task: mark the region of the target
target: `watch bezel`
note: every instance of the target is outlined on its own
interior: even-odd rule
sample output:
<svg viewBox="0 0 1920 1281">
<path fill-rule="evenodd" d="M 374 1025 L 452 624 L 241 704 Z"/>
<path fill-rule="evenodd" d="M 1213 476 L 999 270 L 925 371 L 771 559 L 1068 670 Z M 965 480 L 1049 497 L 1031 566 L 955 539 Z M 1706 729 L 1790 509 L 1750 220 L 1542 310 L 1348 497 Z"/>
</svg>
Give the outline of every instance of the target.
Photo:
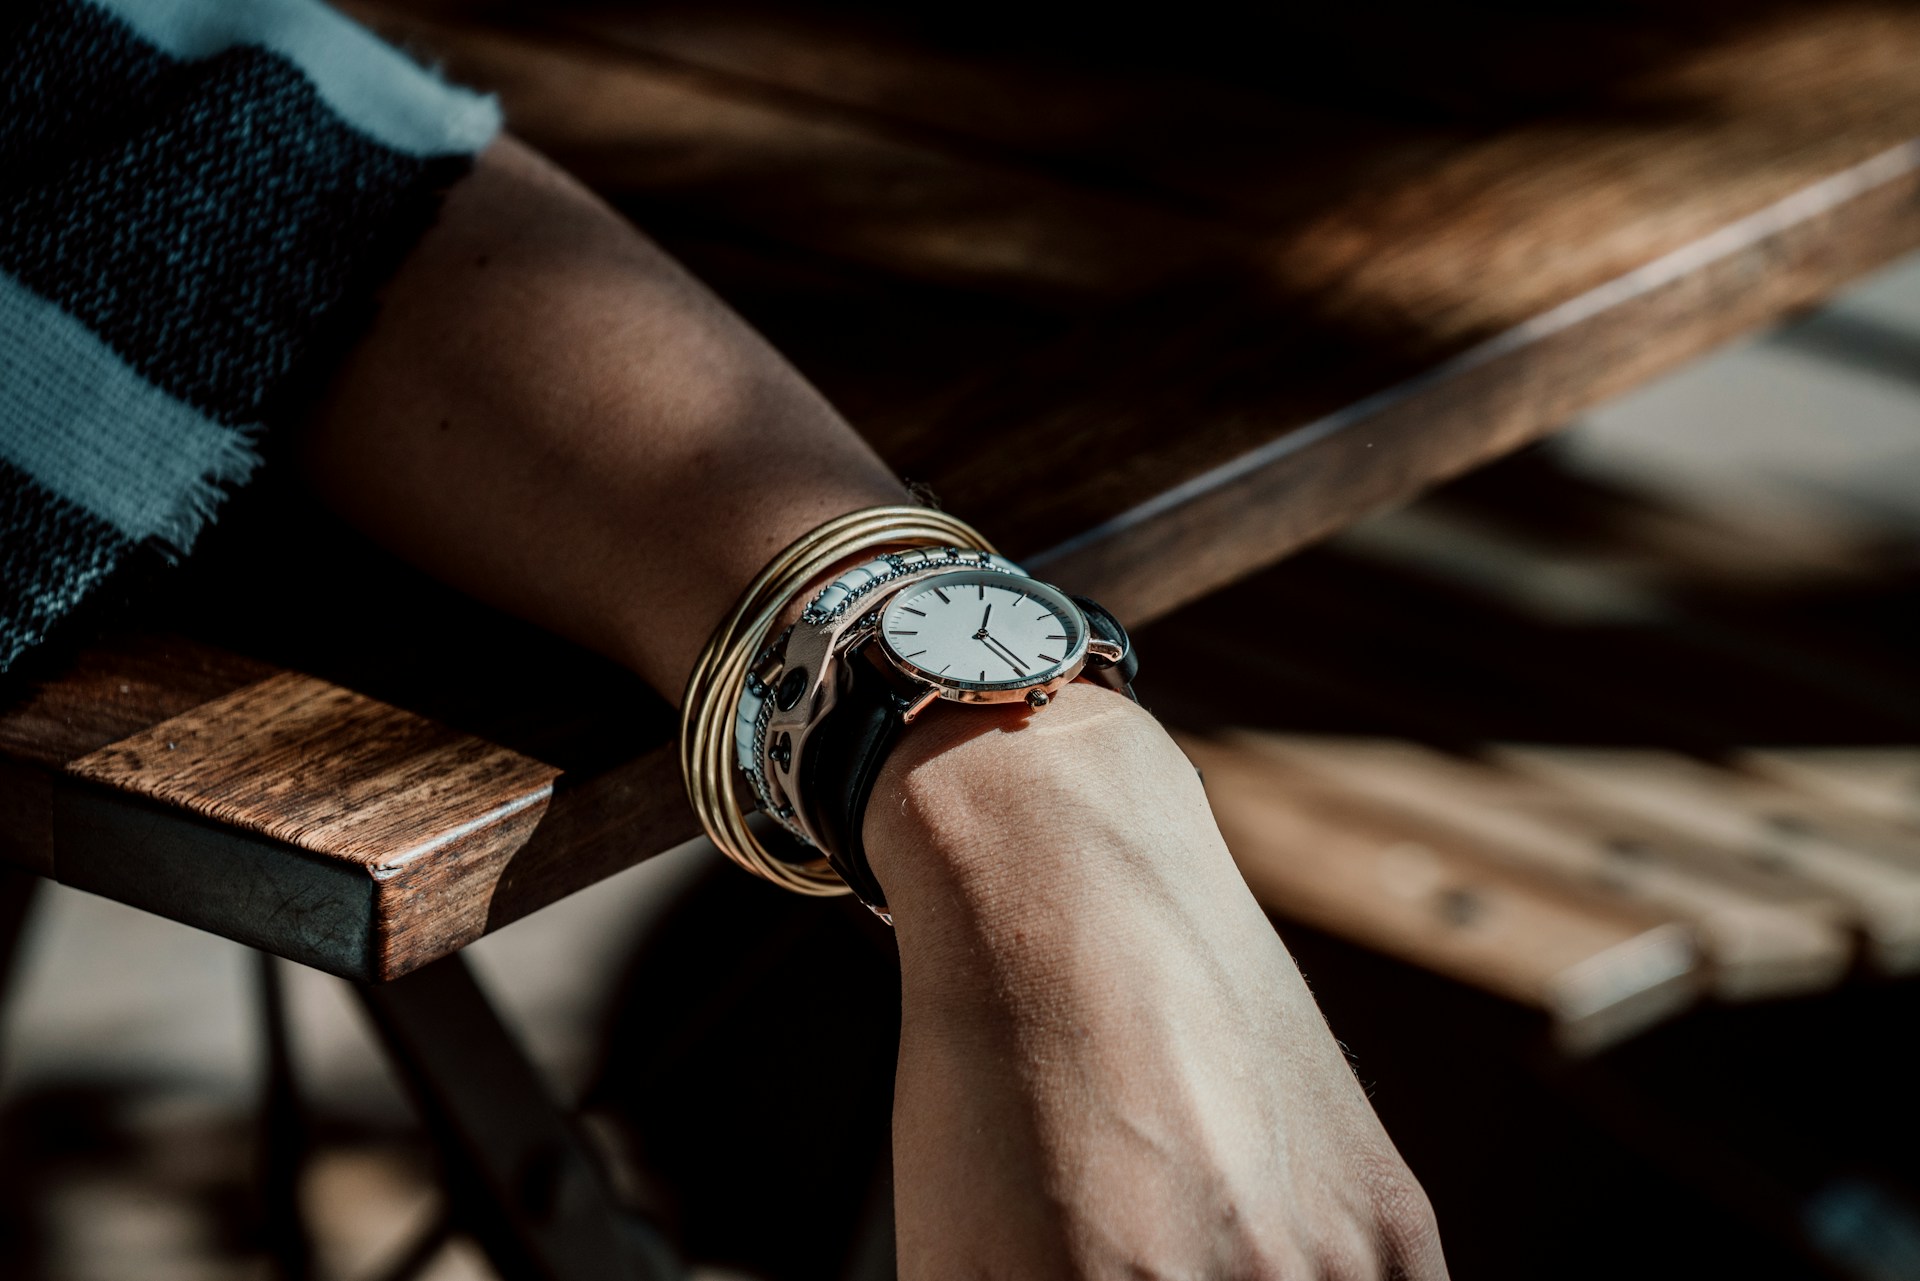
<svg viewBox="0 0 1920 1281">
<path fill-rule="evenodd" d="M 875 638 L 877 651 L 891 667 L 914 682 L 934 689 L 942 700 L 971 703 L 1006 703 L 1031 702 L 1036 689 L 1050 695 L 1078 677 L 1086 663 L 1093 629 L 1085 613 L 1064 591 L 1042 580 L 992 570 L 963 568 L 926 575 L 888 598 L 875 615 Z M 1077 632 L 1073 642 L 1059 662 L 1045 669 L 1047 675 L 1017 676 L 1001 681 L 966 680 L 930 671 L 895 650 L 887 634 L 887 618 L 907 599 L 917 597 L 934 587 L 952 584 L 972 585 L 976 582 L 1041 598 L 1051 612 L 1065 617 Z"/>
</svg>

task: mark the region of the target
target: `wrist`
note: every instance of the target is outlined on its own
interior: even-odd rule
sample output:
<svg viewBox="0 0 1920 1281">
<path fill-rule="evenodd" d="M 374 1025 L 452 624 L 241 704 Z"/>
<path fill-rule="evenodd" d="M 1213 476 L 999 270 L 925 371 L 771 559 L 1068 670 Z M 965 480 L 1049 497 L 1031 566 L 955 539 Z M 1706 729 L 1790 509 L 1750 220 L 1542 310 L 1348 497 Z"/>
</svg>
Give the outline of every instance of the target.
<svg viewBox="0 0 1920 1281">
<path fill-rule="evenodd" d="M 982 915 L 1005 927 L 1114 896 L 1117 884 L 1141 885 L 1144 859 L 1154 863 L 1147 880 L 1174 873 L 1183 863 L 1226 860 L 1202 790 L 1190 763 L 1151 715 L 1118 693 L 1085 683 L 1067 685 L 1046 708 L 941 706 L 931 708 L 890 753 L 875 787 L 863 830 L 869 860 L 891 903 L 904 943 L 937 920 L 950 927 Z"/>
</svg>

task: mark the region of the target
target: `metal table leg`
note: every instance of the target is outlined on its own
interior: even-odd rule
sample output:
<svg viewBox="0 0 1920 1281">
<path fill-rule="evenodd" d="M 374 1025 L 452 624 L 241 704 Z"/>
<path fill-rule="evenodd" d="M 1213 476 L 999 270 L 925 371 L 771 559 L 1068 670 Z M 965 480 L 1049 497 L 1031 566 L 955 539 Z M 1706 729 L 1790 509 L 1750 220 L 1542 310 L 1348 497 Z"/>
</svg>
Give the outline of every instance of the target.
<svg viewBox="0 0 1920 1281">
<path fill-rule="evenodd" d="M 13 970 L 32 904 L 40 879 L 36 874 L 11 865 L 0 864 L 0 1011 L 11 994 Z M 4 1063 L 4 1046 L 0 1046 L 0 1063 Z"/>
<path fill-rule="evenodd" d="M 518 1045 L 480 990 L 463 958 L 455 954 L 391 983 L 355 985 L 395 1063 L 406 1078 L 446 1168 L 454 1222 L 478 1240 L 506 1281 L 654 1281 L 683 1275 L 673 1253 L 658 1232 L 616 1205 L 585 1146 Z"/>
<path fill-rule="evenodd" d="M 310 1150 L 310 1129 L 296 1080 L 280 960 L 269 954 L 256 951 L 256 982 L 266 1061 L 256 1143 L 262 1235 L 280 1281 L 308 1281 L 313 1272 L 313 1248 L 301 1210 L 298 1191 Z"/>
</svg>

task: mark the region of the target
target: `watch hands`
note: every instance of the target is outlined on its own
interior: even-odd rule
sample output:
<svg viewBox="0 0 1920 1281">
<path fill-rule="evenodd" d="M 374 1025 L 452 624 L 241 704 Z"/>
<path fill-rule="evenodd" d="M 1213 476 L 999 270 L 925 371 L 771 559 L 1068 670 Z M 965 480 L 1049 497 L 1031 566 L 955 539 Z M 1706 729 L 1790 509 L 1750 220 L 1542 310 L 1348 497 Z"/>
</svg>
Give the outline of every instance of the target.
<svg viewBox="0 0 1920 1281">
<path fill-rule="evenodd" d="M 976 634 L 976 639 L 984 639 L 987 634 L 992 605 L 989 603 L 986 607 L 980 627 Z"/>
<path fill-rule="evenodd" d="M 990 636 L 979 635 L 975 638 L 980 640 L 1023 675 L 1027 674 L 1027 668 L 1008 648 Z"/>
</svg>

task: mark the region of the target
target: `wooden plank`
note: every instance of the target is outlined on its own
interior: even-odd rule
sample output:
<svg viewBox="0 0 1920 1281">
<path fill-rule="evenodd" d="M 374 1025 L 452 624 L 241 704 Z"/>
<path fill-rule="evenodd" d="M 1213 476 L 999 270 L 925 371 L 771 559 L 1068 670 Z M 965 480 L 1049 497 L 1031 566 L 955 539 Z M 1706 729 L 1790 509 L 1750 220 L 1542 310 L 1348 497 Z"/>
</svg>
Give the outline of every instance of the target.
<svg viewBox="0 0 1920 1281">
<path fill-rule="evenodd" d="M 303 959 L 329 937 L 343 941 L 339 955 L 320 954 L 330 969 L 394 977 L 476 939 L 486 931 L 495 887 L 513 854 L 525 845 L 549 806 L 558 769 L 306 675 L 282 674 L 262 680 L 81 757 L 66 767 L 71 777 L 195 816 L 218 830 L 252 839 L 261 851 L 299 850 L 315 858 L 276 856 L 339 889 L 331 924 Z M 144 881 L 113 865 L 152 857 L 149 851 L 77 848 L 78 825 L 67 823 L 54 874 L 71 884 L 120 897 Z M 271 920 L 308 899 L 307 877 L 291 876 L 282 904 L 244 896 L 238 910 Z M 197 925 L 236 935 L 256 927 L 203 910 Z"/>
<path fill-rule="evenodd" d="M 287 673 L 267 678 L 87 754 L 66 766 L 71 775 L 179 807 L 219 823 L 382 872 L 395 871 L 410 862 L 546 810 L 557 769 L 309 676 Z"/>
<path fill-rule="evenodd" d="M 775 96 L 562 33 L 496 28 L 467 20 L 423 19 L 391 4 L 349 5 L 387 35 L 444 61 L 451 75 L 502 94 L 513 129 L 620 204 L 638 199 L 671 229 L 693 217 L 902 280 L 957 285 L 1079 311 L 1160 286 L 1231 250 L 1236 238 L 1209 219 L 1092 189 L 1002 157 L 957 155 L 900 137 L 811 101 Z"/>
<path fill-rule="evenodd" d="M 1810 747 L 1755 750 L 1742 754 L 1739 761 L 1754 773 L 1784 782 L 1840 806 L 1911 828 L 1920 828 L 1920 747 Z"/>
<path fill-rule="evenodd" d="M 147 908 L 350 978 L 383 982 L 409 972 L 527 913 L 697 835 L 672 752 L 662 747 L 611 768 L 569 780 L 556 767 L 310 676 L 283 673 L 242 687 L 80 756 L 56 779 L 22 769 L 0 777 L 45 787 L 44 852 L 31 859 L 4 845 L 0 853 L 68 884 Z"/>
<path fill-rule="evenodd" d="M 1692 929 L 1680 920 L 1634 903 L 1529 876 L 1478 856 L 1470 842 L 1397 813 L 1306 786 L 1243 746 L 1205 737 L 1180 734 L 1181 746 L 1202 771 L 1216 818 L 1247 881 L 1265 908 L 1544 1012 L 1559 1043 L 1571 1051 L 1592 1053 L 1686 1008 L 1704 992 L 1708 980 Z"/>
<path fill-rule="evenodd" d="M 1920 969 L 1920 832 L 1908 837 L 1801 800 L 1788 790 L 1659 750 L 1549 747 L 1501 747 L 1492 758 L 1614 807 L 1631 812 L 1698 842 L 1819 887 L 1846 903 L 1865 938 L 1865 957 L 1879 969 L 1898 974 Z"/>
<path fill-rule="evenodd" d="M 1132 454 L 1135 467 L 1069 517 L 1087 523 L 1028 559 L 1039 568 L 1108 600 L 1128 619 L 1158 617 L 1366 514 L 1557 429 L 1583 411 L 1731 338 L 1817 302 L 1851 278 L 1920 242 L 1920 146 L 1876 157 L 1618 278 L 1524 321 L 1437 365 L 1312 418 L 1287 407 L 1296 395 L 1278 386 L 1235 407 L 1241 422 L 1289 423 L 1290 429 L 1194 470 L 1191 436 Z M 1180 420 L 1179 402 L 1205 401 L 1207 385 L 1172 378 L 1155 390 L 1132 384 L 1115 389 L 1115 403 L 1075 407 L 1079 450 Z M 940 488 L 961 511 L 982 490 L 949 481 Z M 1026 425 L 1041 440 L 1068 433 L 1064 416 Z M 1059 515 L 1034 520 L 1035 540 L 1057 536 Z M 1211 371 L 1215 385 L 1253 371 Z M 1069 466 L 1064 450 L 1036 463 Z M 1158 473 L 1162 488 L 1145 494 L 1145 476 Z M 1172 563 L 1180 573 L 1153 572 Z"/>
<path fill-rule="evenodd" d="M 0 756 L 23 766 L 59 770 L 76 758 L 277 672 L 277 666 L 187 638 L 132 630 L 107 635 L 68 656 L 54 669 L 10 676 L 5 714 L 0 716 Z"/>
<path fill-rule="evenodd" d="M 1201 4 L 1168 21 L 1088 23 L 1064 10 L 1027 9 L 982 40 L 977 12 L 934 13 L 828 2 L 797 12 L 754 3 L 651 3 L 645 6 L 576 0 L 566 4 L 495 4 L 524 23 L 580 32 L 742 84 L 780 91 L 952 149 L 982 148 L 1099 182 L 1270 226 L 1313 216 L 1330 203 L 1424 177 L 1440 162 L 1519 121 L 1551 117 L 1582 142 L 1657 132 L 1671 117 L 1621 119 L 1622 100 L 1669 101 L 1677 95 L 1775 97 L 1770 87 L 1724 83 L 1741 62 L 1765 57 L 1777 75 L 1831 77 L 1830 49 L 1890 23 L 1876 13 L 1846 15 L 1853 32 L 1819 31 L 1792 11 L 1738 12 L 1687 2 L 1663 5 L 1657 22 L 1631 10 L 1428 7 L 1376 3 L 1312 10 Z M 1901 44 L 1877 47 L 1880 77 L 1901 71 Z M 1818 127 L 1799 117 L 1786 123 L 1802 137 Z"/>
<path fill-rule="evenodd" d="M 1847 910 L 1831 896 L 1769 869 L 1728 858 L 1716 848 L 1685 841 L 1630 814 L 1588 805 L 1513 776 L 1405 742 L 1320 739 L 1241 731 L 1226 736 L 1274 765 L 1447 830 L 1484 856 L 1536 876 L 1654 906 L 1692 923 L 1714 970 L 1714 994 L 1725 1000 L 1745 1000 L 1828 989 L 1844 975 L 1851 953 Z"/>
</svg>

